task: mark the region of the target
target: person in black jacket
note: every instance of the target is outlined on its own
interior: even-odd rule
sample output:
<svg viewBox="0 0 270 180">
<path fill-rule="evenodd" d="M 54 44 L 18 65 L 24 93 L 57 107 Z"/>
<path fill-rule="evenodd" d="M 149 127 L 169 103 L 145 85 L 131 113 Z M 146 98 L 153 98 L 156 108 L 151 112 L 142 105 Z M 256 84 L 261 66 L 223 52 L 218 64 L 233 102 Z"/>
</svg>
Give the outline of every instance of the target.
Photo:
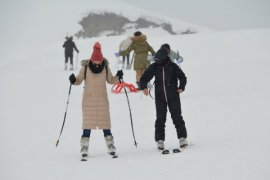
<svg viewBox="0 0 270 180">
<path fill-rule="evenodd" d="M 69 37 L 66 37 L 66 40 L 63 45 L 63 48 L 65 48 L 65 70 L 67 70 L 68 62 L 68 58 L 70 58 L 70 70 L 71 70 L 75 69 L 73 67 L 73 49 L 75 49 L 78 54 L 79 52 L 79 51 L 76 46 L 74 42 L 73 41 L 73 37 L 71 36 L 72 37 L 67 38 Z"/>
<path fill-rule="evenodd" d="M 149 95 L 149 91 L 147 87 L 148 82 L 155 76 L 155 102 L 156 110 L 155 133 L 155 140 L 157 143 L 157 147 L 160 151 L 164 149 L 165 133 L 165 128 L 167 109 L 167 105 L 177 132 L 177 136 L 179 140 L 180 147 L 184 147 L 188 145 L 186 138 L 187 138 L 187 131 L 185 125 L 185 121 L 183 120 L 181 108 L 180 95 L 185 89 L 186 83 L 187 82 L 186 77 L 183 71 L 174 63 L 170 60 L 169 56 L 169 50 L 162 45 L 160 49 L 157 52 L 154 57 L 155 62 L 150 65 L 146 70 L 142 76 L 140 80 L 140 84 L 143 91 L 144 95 Z"/>
</svg>

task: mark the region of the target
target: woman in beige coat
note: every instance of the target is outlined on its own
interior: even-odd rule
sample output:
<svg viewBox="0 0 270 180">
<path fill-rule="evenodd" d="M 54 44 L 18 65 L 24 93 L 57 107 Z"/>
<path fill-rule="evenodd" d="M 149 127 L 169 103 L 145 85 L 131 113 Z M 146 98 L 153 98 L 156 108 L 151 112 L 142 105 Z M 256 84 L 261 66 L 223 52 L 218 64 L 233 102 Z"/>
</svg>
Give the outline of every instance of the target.
<svg viewBox="0 0 270 180">
<path fill-rule="evenodd" d="M 88 150 L 90 134 L 92 129 L 103 129 L 105 140 L 110 154 L 114 155 L 116 149 L 114 145 L 113 137 L 111 131 L 111 127 L 108 96 L 107 98 L 106 80 L 110 85 L 115 83 L 124 76 L 122 71 L 117 72 L 116 76 L 113 76 L 109 67 L 109 63 L 103 56 L 101 50 L 101 46 L 98 42 L 93 45 L 93 52 L 90 60 L 82 60 L 82 67 L 78 75 L 71 74 L 69 78 L 71 84 L 76 85 L 80 85 L 84 81 L 85 88 L 84 89 L 82 103 L 83 122 L 82 125 L 83 133 L 81 139 L 81 150 L 82 156 L 87 158 L 88 154 Z"/>
</svg>

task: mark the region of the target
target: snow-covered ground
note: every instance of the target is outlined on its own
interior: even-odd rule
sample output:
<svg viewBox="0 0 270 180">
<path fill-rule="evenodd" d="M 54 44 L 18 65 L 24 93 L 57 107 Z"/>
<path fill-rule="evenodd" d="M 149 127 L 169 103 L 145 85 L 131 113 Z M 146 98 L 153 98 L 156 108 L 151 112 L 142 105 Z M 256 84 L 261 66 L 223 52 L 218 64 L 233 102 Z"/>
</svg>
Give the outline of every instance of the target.
<svg viewBox="0 0 270 180">
<path fill-rule="evenodd" d="M 119 155 L 119 159 L 110 159 L 106 153 L 105 143 L 101 131 L 93 131 L 90 142 L 90 157 L 88 162 L 84 163 L 80 162 L 79 149 L 79 141 L 81 133 L 81 99 L 83 87 L 72 87 L 70 101 L 65 128 L 57 149 L 55 145 L 61 127 L 67 99 L 69 85 L 68 76 L 73 72 L 63 71 L 63 56 L 61 47 L 41 56 L 36 53 L 36 58 L 16 59 L 13 64 L 1 66 L 1 99 L 0 103 L 1 111 L 0 149 L 1 165 L 0 179 L 11 180 L 20 178 L 25 180 L 44 179 L 117 179 L 177 179 L 181 178 L 194 180 L 199 179 L 269 179 L 270 175 L 268 170 L 270 165 L 269 120 L 269 97 L 270 87 L 267 79 L 270 74 L 269 67 L 270 29 L 183 36 L 173 36 L 149 38 L 149 42 L 157 49 L 161 43 L 168 42 L 175 49 L 179 49 L 185 60 L 181 67 L 185 72 L 188 79 L 186 90 L 181 96 L 184 118 L 186 122 L 188 131 L 188 139 L 193 145 L 179 154 L 163 156 L 155 150 L 155 143 L 153 138 L 155 115 L 154 101 L 149 97 L 144 96 L 140 93 L 129 94 L 138 148 L 133 145 L 128 108 L 125 94 L 116 95 L 110 92 L 111 85 L 108 85 L 112 123 L 112 130 Z M 113 54 L 117 48 L 115 47 L 122 37 L 85 40 L 76 41 L 81 52 L 79 60 L 90 56 L 93 43 L 98 40 L 102 43 L 104 55 L 108 57 L 113 73 L 117 71 Z M 166 146 L 172 148 L 178 145 L 174 128 L 169 114 L 166 129 Z M 124 81 L 134 83 L 135 75 L 133 71 L 124 71 Z"/>
<path fill-rule="evenodd" d="M 181 96 L 182 108 L 188 132 L 188 140 L 192 145 L 181 153 L 165 156 L 156 151 L 154 136 L 155 107 L 152 99 L 139 93 L 128 93 L 130 101 L 138 147 L 134 146 L 126 97 L 124 93 L 116 95 L 110 92 L 112 86 L 108 84 L 108 91 L 112 124 L 112 129 L 119 158 L 111 159 L 107 154 L 102 131 L 93 131 L 91 136 L 88 162 L 80 162 L 81 110 L 81 101 L 83 86 L 72 87 L 66 122 L 59 146 L 55 146 L 62 123 L 67 101 L 69 84 L 68 78 L 72 71 L 64 71 L 64 56 L 62 46 L 64 38 L 59 40 L 61 25 L 55 25 L 56 34 L 47 34 L 51 29 L 37 28 L 38 33 L 32 29 L 33 34 L 45 34 L 39 39 L 31 39 L 31 43 L 19 41 L 16 45 L 8 40 L 13 38 L 6 36 L 1 46 L 3 54 L 0 63 L 0 110 L 0 179 L 7 180 L 42 180 L 113 179 L 126 179 L 130 180 L 147 179 L 154 179 L 217 180 L 240 179 L 251 180 L 255 179 L 266 180 L 270 179 L 270 141 L 269 121 L 270 87 L 268 78 L 270 74 L 270 53 L 270 29 L 264 29 L 224 32 L 216 32 L 179 36 L 151 36 L 151 31 L 143 31 L 148 37 L 148 41 L 156 50 L 164 43 L 168 43 L 184 57 L 184 61 L 181 65 L 188 79 L 186 90 Z M 125 36 L 82 40 L 74 40 L 80 51 L 78 60 L 89 58 L 92 52 L 92 47 L 95 41 L 101 42 L 104 56 L 108 57 L 113 74 L 117 71 L 114 54 L 118 49 L 118 45 Z M 177 147 L 178 143 L 175 130 L 168 112 L 165 145 L 169 148 Z M 135 83 L 135 72 L 124 70 L 124 80 L 131 83 Z M 73 72 L 78 73 L 79 69 Z"/>
</svg>

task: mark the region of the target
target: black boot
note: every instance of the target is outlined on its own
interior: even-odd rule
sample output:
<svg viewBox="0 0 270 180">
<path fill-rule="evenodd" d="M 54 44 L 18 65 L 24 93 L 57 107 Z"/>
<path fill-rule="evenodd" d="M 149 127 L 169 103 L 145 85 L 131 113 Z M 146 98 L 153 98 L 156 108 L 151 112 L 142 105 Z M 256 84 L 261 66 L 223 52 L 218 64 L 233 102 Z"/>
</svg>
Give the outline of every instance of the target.
<svg viewBox="0 0 270 180">
<path fill-rule="evenodd" d="M 140 86 L 140 82 L 136 82 L 137 86 L 138 86 L 137 90 L 141 90 Z"/>
</svg>

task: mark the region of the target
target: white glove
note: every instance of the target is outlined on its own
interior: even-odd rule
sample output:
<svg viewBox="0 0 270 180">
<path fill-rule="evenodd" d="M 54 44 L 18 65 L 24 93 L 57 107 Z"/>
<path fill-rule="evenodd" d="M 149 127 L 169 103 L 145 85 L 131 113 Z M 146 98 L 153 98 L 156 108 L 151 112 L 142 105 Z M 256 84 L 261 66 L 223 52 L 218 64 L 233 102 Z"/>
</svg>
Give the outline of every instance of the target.
<svg viewBox="0 0 270 180">
<path fill-rule="evenodd" d="M 150 55 L 148 55 L 147 58 L 148 61 L 153 62 L 154 62 L 154 56 Z"/>
</svg>

